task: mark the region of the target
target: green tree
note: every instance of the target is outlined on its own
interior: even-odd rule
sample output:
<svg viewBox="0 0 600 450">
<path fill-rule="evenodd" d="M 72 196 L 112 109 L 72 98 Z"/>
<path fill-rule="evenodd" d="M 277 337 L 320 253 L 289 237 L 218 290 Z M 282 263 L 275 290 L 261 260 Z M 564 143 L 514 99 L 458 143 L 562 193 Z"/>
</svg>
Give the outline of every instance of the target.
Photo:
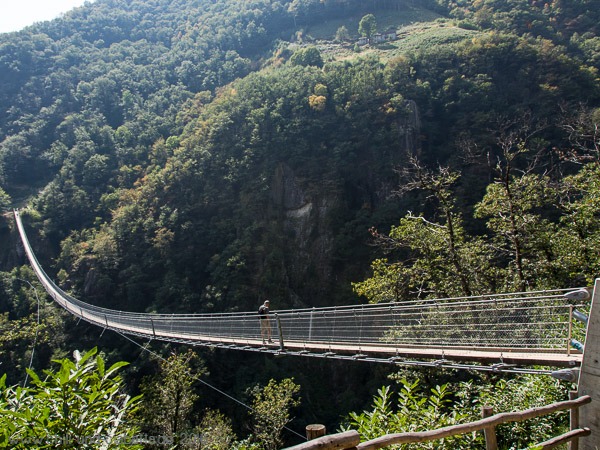
<svg viewBox="0 0 600 450">
<path fill-rule="evenodd" d="M 273 379 L 262 389 L 256 389 L 254 393 L 253 408 L 252 415 L 254 420 L 253 429 L 253 435 L 254 439 L 261 443 L 265 450 L 276 450 L 282 447 L 283 442 L 281 435 L 284 428 L 290 421 L 290 408 L 297 407 L 300 403 L 300 399 L 296 397 L 300 390 L 300 386 L 294 383 L 293 379 L 285 379 L 278 383 Z"/>
<path fill-rule="evenodd" d="M 199 433 L 202 439 L 202 448 L 208 450 L 230 450 L 236 438 L 232 426 L 231 420 L 218 411 L 214 410 L 206 410 L 200 424 L 196 429 Z"/>
<path fill-rule="evenodd" d="M 532 286 L 542 287 L 539 282 L 548 278 L 544 274 L 548 265 L 548 237 L 553 226 L 549 220 L 543 218 L 541 211 L 550 209 L 556 197 L 548 176 L 536 174 L 536 158 L 531 163 L 521 161 L 533 152 L 530 147 L 534 141 L 533 136 L 538 130 L 530 129 L 530 124 L 526 122 L 515 127 L 513 123 L 499 126 L 497 143 L 501 151 L 495 168 L 496 176 L 493 183 L 489 185 L 483 198 L 475 207 L 475 218 L 488 218 L 487 226 L 494 233 L 492 237 L 495 246 L 500 252 L 506 268 L 506 290 L 515 289 L 523 291 Z"/>
<path fill-rule="evenodd" d="M 122 378 L 115 372 L 128 363 L 119 362 L 106 369 L 104 359 L 93 349 L 83 355 L 74 351 L 75 361 L 64 359 L 56 362 L 61 366 L 56 370 L 44 370 L 44 379 L 33 371 L 27 370 L 33 386 L 21 387 L 6 387 L 6 376 L 0 377 L 0 446 L 15 449 L 37 449 L 50 448 L 73 449 L 141 449 L 134 441 L 137 430 L 130 420 L 139 403 L 139 398 L 132 398 L 124 392 Z"/>
<path fill-rule="evenodd" d="M 11 199 L 9 195 L 0 187 L 0 211 L 1 211 L 9 207 L 11 203 Z"/>
<path fill-rule="evenodd" d="M 491 250 L 484 240 L 468 234 L 465 229 L 462 216 L 457 210 L 454 188 L 460 177 L 458 172 L 442 167 L 436 172 L 430 171 L 413 157 L 410 164 L 403 172 L 403 183 L 397 194 L 403 195 L 410 191 L 418 191 L 425 194 L 430 201 L 437 221 L 427 219 L 424 215 L 415 215 L 410 212 L 386 234 L 371 229 L 376 244 L 383 250 L 392 253 L 399 253 L 404 261 L 388 262 L 388 258 L 377 259 L 372 263 L 373 277 L 359 283 L 353 283 L 354 291 L 368 298 L 370 302 L 386 302 L 403 300 L 409 295 L 442 297 L 451 296 L 469 296 L 489 290 L 492 273 L 489 256 Z"/>
<path fill-rule="evenodd" d="M 323 66 L 323 60 L 320 52 L 317 48 L 313 46 L 308 47 L 300 48 L 293 53 L 290 59 L 290 64 L 297 66 L 315 66 L 319 68 Z"/>
<path fill-rule="evenodd" d="M 550 204 L 549 200 L 551 193 L 548 179 L 540 175 L 530 174 L 522 176 L 505 178 L 502 182 L 490 184 L 482 201 L 477 204 L 475 210 L 475 217 L 488 218 L 487 225 L 494 234 L 492 239 L 506 265 L 506 290 L 516 289 L 522 291 L 532 287 L 544 288 L 543 281 L 550 281 L 547 272 L 549 261 L 547 251 L 550 245 L 550 237 L 554 228 L 553 224 L 538 213 L 541 208 Z"/>
<path fill-rule="evenodd" d="M 337 29 L 335 36 L 335 40 L 340 43 L 343 42 L 347 41 L 350 39 L 350 35 L 348 29 L 343 25 Z"/>
<path fill-rule="evenodd" d="M 39 346 L 47 343 L 50 339 L 49 327 L 45 322 L 37 323 L 34 313 L 28 316 L 10 320 L 9 313 L 0 313 L 0 363 L 11 364 L 4 369 L 11 372 L 11 376 L 15 375 L 14 370 L 23 368 L 27 362 L 26 357 L 31 358 L 30 349 L 34 341 Z"/>
<path fill-rule="evenodd" d="M 183 436 L 192 430 L 191 413 L 198 396 L 194 391 L 194 384 L 200 376 L 207 372 L 195 353 L 191 349 L 184 353 L 171 355 L 168 359 L 161 361 L 159 371 L 156 375 L 145 378 L 140 387 L 143 397 L 140 411 L 144 430 L 155 436 L 157 432 L 172 442 L 175 448 L 186 448 L 187 443 Z"/>
<path fill-rule="evenodd" d="M 7 384 L 12 384 L 26 376 L 25 368 L 32 364 L 38 367 L 45 367 L 49 365 L 53 356 L 64 347 L 68 337 L 65 332 L 64 313 L 61 308 L 57 308 L 52 304 L 47 304 L 47 297 L 44 288 L 39 282 L 30 266 L 16 267 L 9 272 L 0 272 L 0 369 L 7 374 Z"/>
<path fill-rule="evenodd" d="M 575 118 L 567 122 L 564 126 L 568 133 L 571 147 L 563 157 L 583 167 L 578 172 L 563 178 L 559 184 L 559 200 L 558 205 L 562 214 L 559 225 L 552 239 L 554 253 L 556 257 L 555 265 L 556 273 L 562 273 L 563 286 L 571 282 L 577 285 L 593 285 L 595 278 L 600 271 L 600 221 L 598 214 L 600 207 L 600 109 L 589 111 L 579 111 Z"/>
<path fill-rule="evenodd" d="M 363 36 L 370 40 L 373 34 L 375 34 L 377 29 L 376 19 L 373 14 L 367 14 L 361 18 L 358 29 L 358 33 Z"/>
</svg>

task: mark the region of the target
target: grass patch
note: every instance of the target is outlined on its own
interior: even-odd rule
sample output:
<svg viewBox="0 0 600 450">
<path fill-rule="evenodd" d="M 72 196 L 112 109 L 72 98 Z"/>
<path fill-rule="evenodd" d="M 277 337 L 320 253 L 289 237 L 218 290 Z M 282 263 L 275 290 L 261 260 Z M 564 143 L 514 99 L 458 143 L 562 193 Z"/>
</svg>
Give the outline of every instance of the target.
<svg viewBox="0 0 600 450">
<path fill-rule="evenodd" d="M 379 10 L 372 13 L 376 19 L 378 32 L 397 31 L 398 40 L 372 45 L 361 46 L 358 52 L 355 51 L 355 44 L 359 38 L 358 27 L 360 21 L 366 12 L 343 18 L 332 20 L 327 20 L 302 28 L 300 45 L 310 44 L 318 47 L 325 61 L 336 61 L 374 54 L 383 61 L 400 55 L 438 46 L 449 46 L 467 39 L 471 39 L 481 32 L 475 30 L 458 27 L 455 22 L 433 11 L 415 6 L 409 5 L 404 5 L 396 10 Z M 340 43 L 335 41 L 336 32 L 342 25 L 346 27 L 350 36 L 350 42 Z"/>
<path fill-rule="evenodd" d="M 354 52 L 355 44 L 359 37 L 358 26 L 360 21 L 366 12 L 343 18 L 323 21 L 306 27 L 301 30 L 302 37 L 305 44 L 310 42 L 317 45 L 326 61 L 349 59 L 370 54 L 375 54 L 383 60 L 407 53 L 431 47 L 451 45 L 466 39 L 470 39 L 480 32 L 458 27 L 450 20 L 433 11 L 412 5 L 404 5 L 398 9 L 389 9 L 372 12 L 376 19 L 378 32 L 384 32 L 394 30 L 398 36 L 397 40 L 374 45 L 362 46 L 359 52 Z M 350 36 L 350 42 L 340 43 L 335 41 L 336 32 L 341 26 L 345 26 Z"/>
<path fill-rule="evenodd" d="M 447 45 L 459 42 L 465 39 L 471 39 L 475 36 L 480 33 L 479 31 L 463 29 L 451 24 L 450 22 L 443 22 L 437 21 L 427 23 L 410 25 L 401 29 L 398 34 L 398 40 L 390 44 L 395 45 L 397 51 L 404 53 L 415 51 L 427 47 L 443 45 Z"/>
<path fill-rule="evenodd" d="M 469 30 L 457 27 L 449 21 L 437 20 L 433 22 L 415 23 L 397 29 L 398 40 L 375 45 L 362 46 L 359 52 L 355 52 L 353 43 L 342 44 L 326 41 L 321 41 L 317 45 L 326 61 L 350 59 L 371 54 L 377 55 L 383 61 L 400 55 L 438 46 L 449 46 L 467 39 L 471 39 L 480 33 L 479 31 Z"/>
<path fill-rule="evenodd" d="M 402 27 L 409 25 L 416 22 L 430 22 L 442 17 L 438 14 L 430 10 L 409 6 L 406 7 L 398 10 L 382 10 L 372 13 L 375 16 L 377 24 L 377 31 L 382 32 L 388 30 L 397 30 Z M 326 21 L 316 24 L 304 28 L 304 34 L 308 39 L 332 41 L 337 31 L 342 25 L 346 27 L 350 35 L 354 40 L 359 38 L 358 30 L 359 22 L 366 13 L 348 17 Z"/>
</svg>

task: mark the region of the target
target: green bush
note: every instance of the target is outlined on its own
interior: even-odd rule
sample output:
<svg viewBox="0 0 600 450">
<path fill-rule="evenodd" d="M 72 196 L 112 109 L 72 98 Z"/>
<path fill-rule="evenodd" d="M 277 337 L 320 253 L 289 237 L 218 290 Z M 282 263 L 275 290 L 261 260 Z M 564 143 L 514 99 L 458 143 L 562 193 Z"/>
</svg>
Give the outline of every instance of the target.
<svg viewBox="0 0 600 450">
<path fill-rule="evenodd" d="M 122 392 L 122 378 L 114 373 L 128 363 L 119 362 L 106 369 L 104 360 L 98 355 L 95 348 L 81 356 L 76 350 L 74 362 L 68 359 L 56 361 L 59 365 L 58 370 L 44 370 L 45 377 L 41 378 L 33 370 L 27 370 L 33 385 L 29 387 L 6 387 L 6 376 L 0 377 L 0 447 L 15 449 L 41 449 L 50 448 L 73 449 L 139 449 L 143 447 L 135 443 L 137 428 L 128 421 L 138 404 L 138 398 L 133 398 Z"/>
</svg>

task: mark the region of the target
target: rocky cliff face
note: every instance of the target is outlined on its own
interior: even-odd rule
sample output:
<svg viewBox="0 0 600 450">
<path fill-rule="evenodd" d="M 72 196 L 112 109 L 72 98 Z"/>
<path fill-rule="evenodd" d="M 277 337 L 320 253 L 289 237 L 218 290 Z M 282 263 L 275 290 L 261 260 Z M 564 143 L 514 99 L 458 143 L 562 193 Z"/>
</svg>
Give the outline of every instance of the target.
<svg viewBox="0 0 600 450">
<path fill-rule="evenodd" d="M 394 180 L 380 178 L 377 169 L 382 162 L 376 148 L 370 150 L 369 160 L 365 162 L 365 170 L 361 174 L 361 179 L 344 180 L 339 183 L 348 190 L 329 189 L 325 186 L 316 186 L 299 177 L 289 165 L 282 163 L 277 166 L 272 176 L 271 193 L 271 201 L 279 219 L 282 232 L 286 237 L 285 248 L 285 267 L 291 301 L 296 306 L 311 306 L 323 299 L 333 287 L 338 275 L 334 266 L 336 234 L 341 231 L 334 229 L 332 214 L 344 210 L 347 217 L 357 217 L 365 207 L 370 211 L 382 205 L 397 187 Z M 391 169 L 397 166 L 409 154 L 418 156 L 420 152 L 420 139 L 421 127 L 418 108 L 414 101 L 406 101 L 406 113 L 400 116 L 395 125 L 397 132 L 397 146 L 394 154 L 388 154 L 383 163 Z M 368 239 L 367 232 L 368 226 L 365 225 L 363 240 Z"/>
<path fill-rule="evenodd" d="M 344 210 L 346 216 L 351 218 L 363 214 L 367 210 L 369 214 L 381 206 L 396 188 L 395 180 L 378 178 L 378 168 L 381 164 L 389 165 L 390 170 L 400 164 L 407 154 L 418 155 L 420 151 L 420 121 L 418 109 L 415 102 L 409 100 L 406 104 L 406 114 L 401 116 L 395 124 L 398 135 L 396 150 L 381 161 L 376 148 L 371 150 L 359 179 L 340 180 L 339 185 L 346 188 L 331 188 L 306 181 L 302 178 L 286 163 L 279 163 L 272 176 L 271 191 L 271 202 L 279 223 L 281 233 L 285 238 L 284 247 L 286 276 L 292 304 L 296 307 L 309 306 L 329 295 L 338 275 L 334 267 L 336 234 L 339 230 L 334 229 L 332 214 Z M 362 239 L 366 240 L 368 227 L 365 223 Z M 349 284 L 347 280 L 339 281 Z"/>
<path fill-rule="evenodd" d="M 408 153 L 420 156 L 421 148 L 420 140 L 421 128 L 421 124 L 419 112 L 416 102 L 412 100 L 407 100 L 406 105 L 407 115 L 399 124 L 399 139 L 400 151 L 405 154 Z"/>
<path fill-rule="evenodd" d="M 315 294 L 327 284 L 331 274 L 331 258 L 333 246 L 333 232 L 327 224 L 327 218 L 332 206 L 339 202 L 336 193 L 321 192 L 317 195 L 307 193 L 306 189 L 301 186 L 299 181 L 291 168 L 282 162 L 276 169 L 273 179 L 271 196 L 274 207 L 278 210 L 283 232 L 286 237 L 285 243 L 286 265 L 292 297 L 292 302 L 297 306 L 308 306 L 306 302 L 311 300 L 302 297 L 311 292 Z M 300 295 L 299 289 L 305 295 Z"/>
<path fill-rule="evenodd" d="M 23 261 L 24 253 L 14 226 L 14 220 L 11 213 L 8 213 L 0 215 L 0 271 L 6 271 L 10 269 Z"/>
</svg>

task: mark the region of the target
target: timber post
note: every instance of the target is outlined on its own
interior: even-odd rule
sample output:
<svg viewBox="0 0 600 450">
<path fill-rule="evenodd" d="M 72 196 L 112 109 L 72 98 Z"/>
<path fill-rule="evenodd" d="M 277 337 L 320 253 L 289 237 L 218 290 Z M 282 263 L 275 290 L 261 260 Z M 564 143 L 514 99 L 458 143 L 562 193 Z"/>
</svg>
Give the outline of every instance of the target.
<svg viewBox="0 0 600 450">
<path fill-rule="evenodd" d="M 497 439 L 494 426 L 484 428 L 484 434 L 486 446 L 486 450 L 498 450 Z M 494 415 L 493 408 L 488 406 L 482 406 L 482 418 L 484 419 L 490 417 Z"/>
<path fill-rule="evenodd" d="M 316 439 L 316 438 L 324 436 L 326 433 L 326 429 L 325 425 L 319 424 L 311 424 L 306 426 L 306 436 L 308 440 Z"/>
<path fill-rule="evenodd" d="M 589 395 L 593 400 L 591 403 L 581 408 L 579 415 L 579 419 L 581 427 L 589 428 L 591 432 L 591 438 L 581 440 L 579 447 L 582 450 L 597 450 L 597 444 L 600 440 L 600 279 L 596 279 L 592 296 L 589 316 L 587 326 L 585 343 L 578 385 L 578 392 L 579 396 Z"/>
<path fill-rule="evenodd" d="M 572 408 L 570 411 L 570 430 L 574 430 L 578 429 L 580 425 L 579 420 L 579 408 Z M 580 449 L 578 445 L 579 441 L 577 437 L 567 444 L 567 450 L 577 450 Z M 578 392 L 571 390 L 569 393 L 569 400 L 574 400 L 578 398 Z"/>
<path fill-rule="evenodd" d="M 358 431 L 354 430 L 350 430 L 348 431 L 332 435 L 323 436 L 318 438 L 292 447 L 288 447 L 286 450 L 350 450 L 355 449 L 360 442 L 360 437 Z"/>
</svg>

